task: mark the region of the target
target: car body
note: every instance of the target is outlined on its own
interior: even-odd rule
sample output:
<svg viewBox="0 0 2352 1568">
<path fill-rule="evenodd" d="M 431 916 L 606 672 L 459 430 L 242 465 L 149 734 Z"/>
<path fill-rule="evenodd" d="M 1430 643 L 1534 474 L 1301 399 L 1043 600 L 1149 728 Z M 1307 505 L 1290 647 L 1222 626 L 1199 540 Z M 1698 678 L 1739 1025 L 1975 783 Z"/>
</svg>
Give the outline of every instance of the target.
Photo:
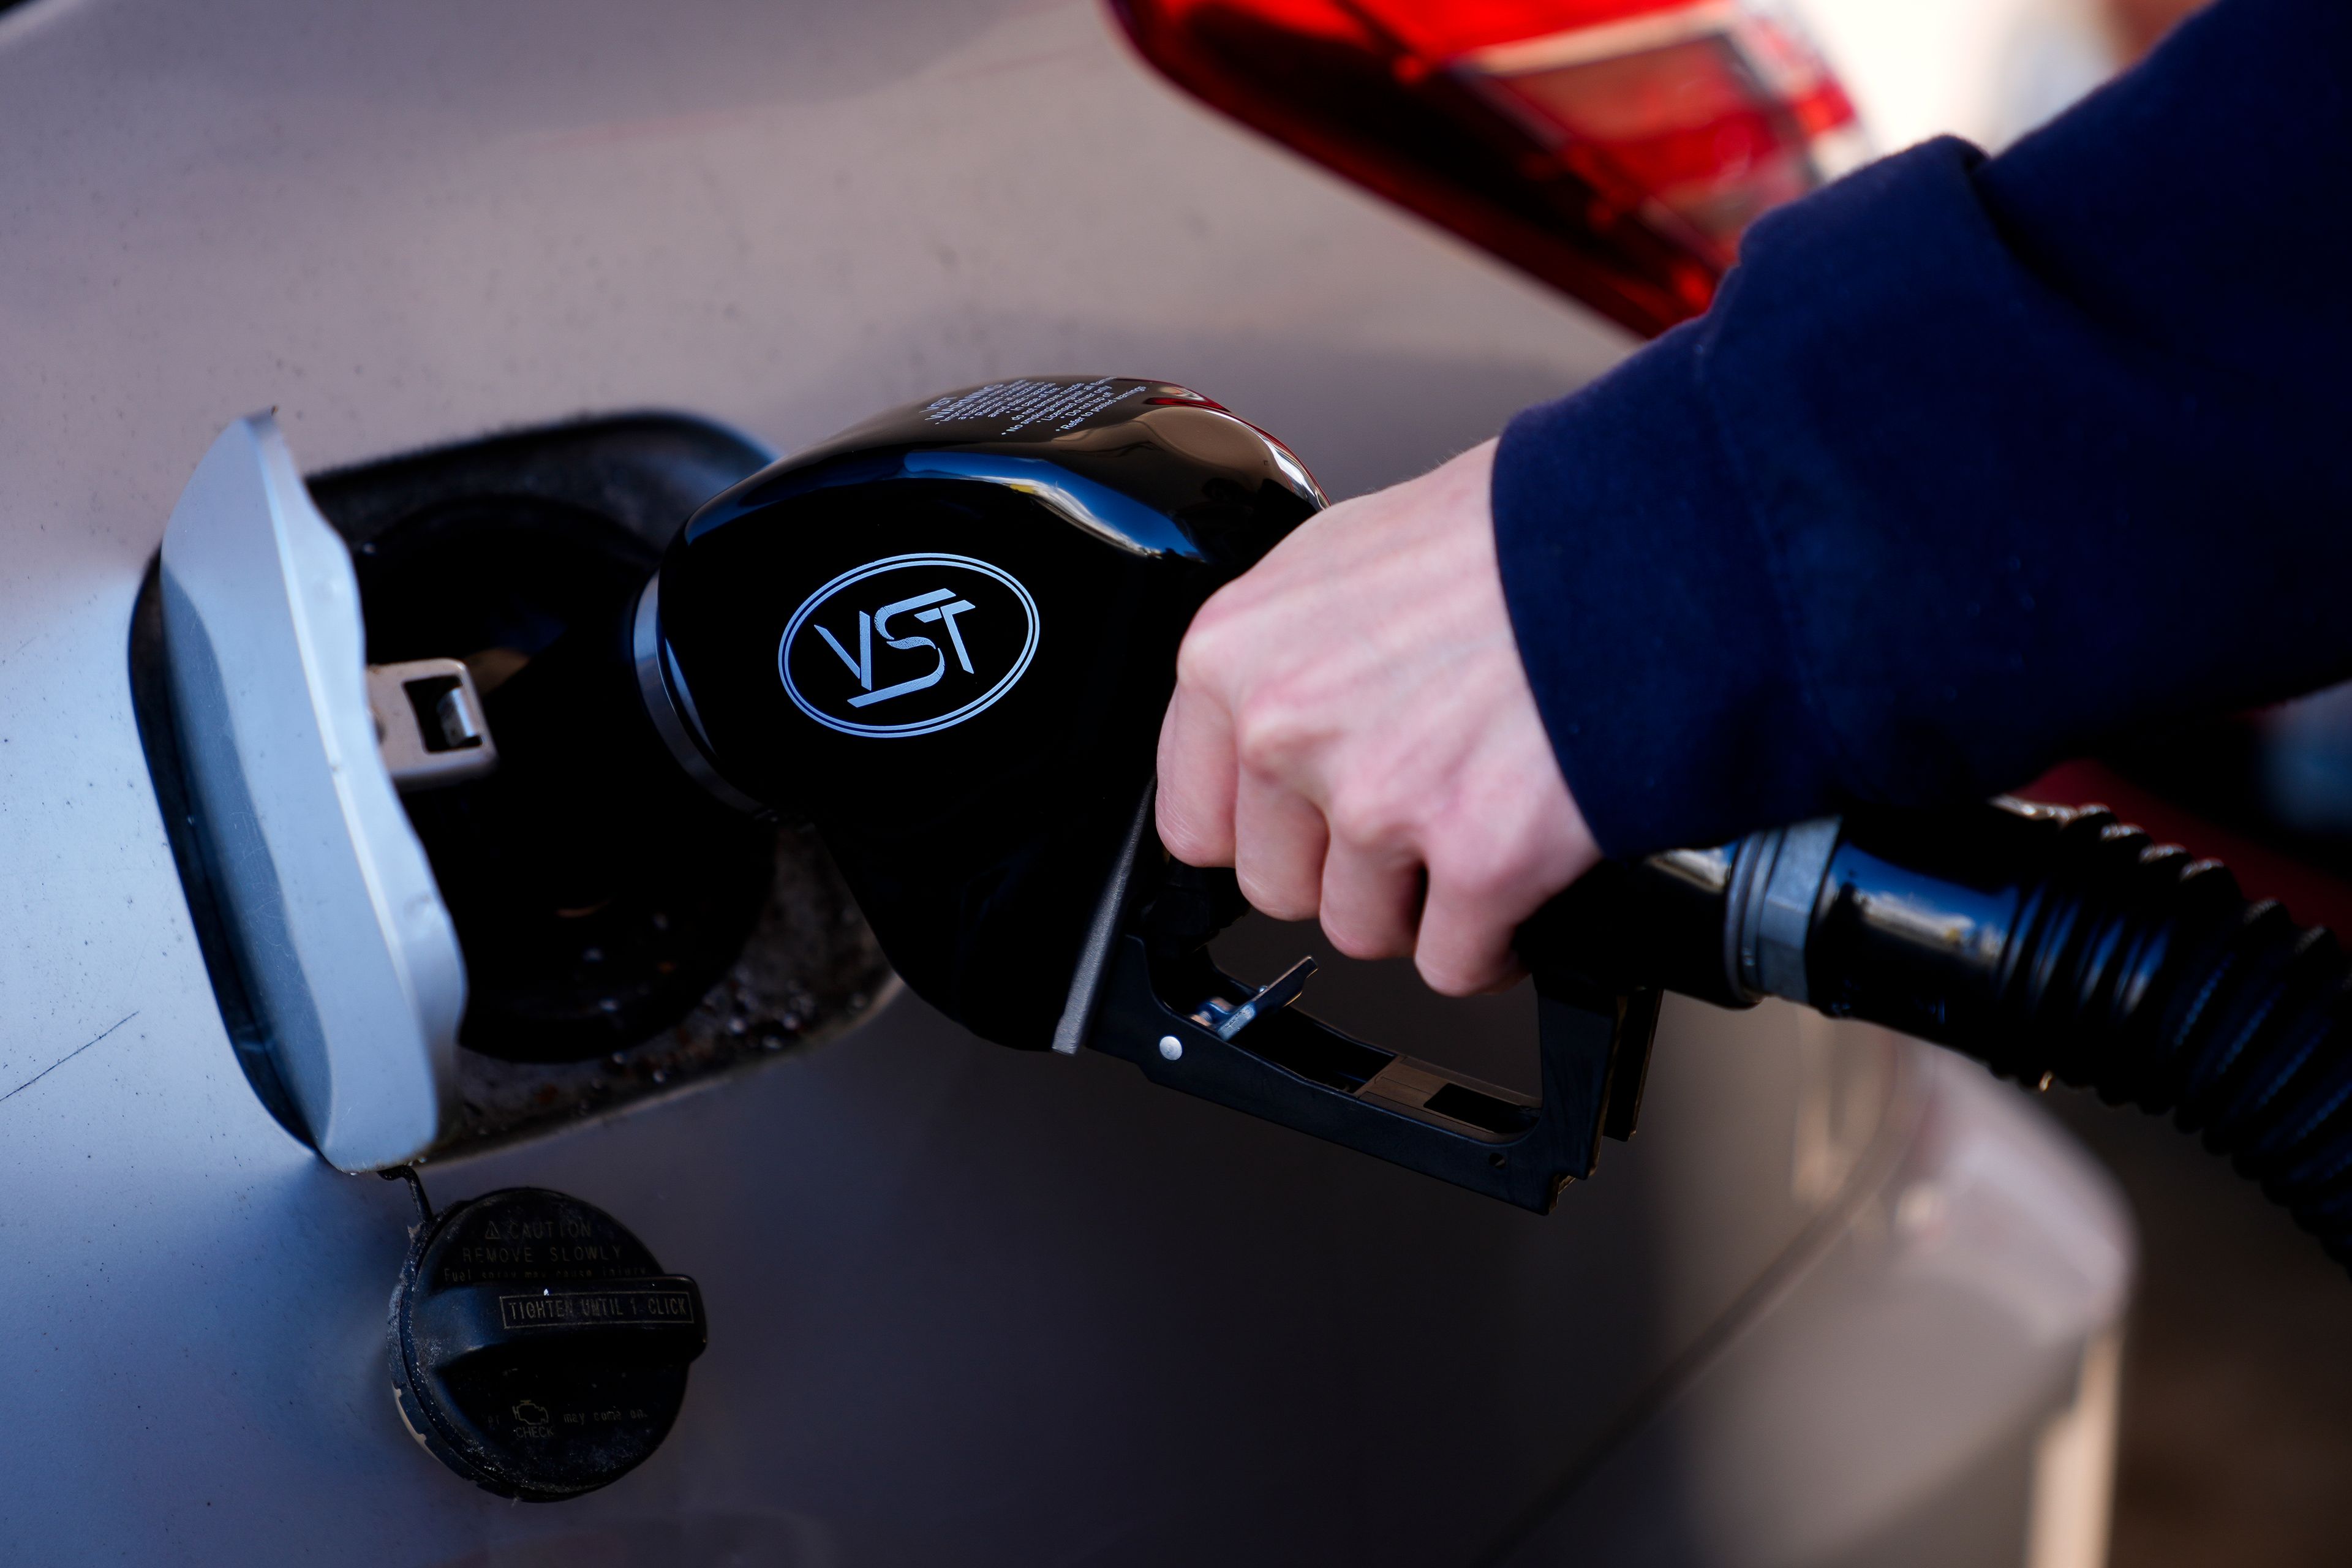
<svg viewBox="0 0 2352 1568">
<path fill-rule="evenodd" d="M 402 1429 L 384 1363 L 384 1311 L 412 1223 L 398 1184 L 334 1171 L 272 1118 L 239 1066 L 179 869 L 125 668 L 134 611 L 174 500 L 223 427 L 269 406 L 307 474 L 632 410 L 678 410 L 787 451 L 884 407 L 1013 373 L 1099 368 L 1181 380 L 1279 433 L 1339 496 L 1399 479 L 1607 367 L 1631 341 L 1538 284 L 1223 121 L 1156 78 L 1086 0 L 360 7 L 36 0 L 0 16 L 0 858 L 11 893 L 0 950 L 0 1273 L 8 1307 L 0 1558 L 11 1562 L 476 1563 L 2084 1563 L 2096 1561 L 2130 1233 L 2103 1179 L 2013 1092 L 1921 1047 L 1774 1005 L 1747 1015 L 1669 1005 L 1639 1136 L 1539 1218 L 1152 1088 L 1117 1062 L 1011 1053 L 976 1041 L 908 995 L 866 994 L 832 1038 L 425 1165 L 435 1200 L 531 1184 L 601 1204 L 702 1287 L 713 1330 L 677 1430 L 642 1469 L 579 1500 L 524 1507 L 452 1477 Z M 1524 998 L 1442 1005 L 1387 973 L 1342 975 L 1332 1015 L 1510 1070 L 1528 1026 Z M 1297 933 L 1241 937 L 1236 963 L 1278 962 Z"/>
</svg>

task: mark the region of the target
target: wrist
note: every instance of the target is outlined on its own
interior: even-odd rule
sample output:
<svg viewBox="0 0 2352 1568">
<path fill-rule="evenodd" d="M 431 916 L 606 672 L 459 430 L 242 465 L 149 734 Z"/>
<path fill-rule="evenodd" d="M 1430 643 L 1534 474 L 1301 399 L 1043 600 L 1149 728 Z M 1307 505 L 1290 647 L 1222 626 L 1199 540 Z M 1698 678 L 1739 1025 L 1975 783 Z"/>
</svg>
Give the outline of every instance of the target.
<svg viewBox="0 0 2352 1568">
<path fill-rule="evenodd" d="M 1612 856 L 1726 840 L 1760 823 L 1805 815 L 1835 784 L 1802 691 L 1781 616 L 1773 567 L 1701 386 L 1705 322 L 1669 334 L 1586 390 L 1520 415 L 1503 434 L 1495 460 L 1492 494 L 1497 566 L 1520 658 L 1560 771 L 1596 842 Z"/>
</svg>

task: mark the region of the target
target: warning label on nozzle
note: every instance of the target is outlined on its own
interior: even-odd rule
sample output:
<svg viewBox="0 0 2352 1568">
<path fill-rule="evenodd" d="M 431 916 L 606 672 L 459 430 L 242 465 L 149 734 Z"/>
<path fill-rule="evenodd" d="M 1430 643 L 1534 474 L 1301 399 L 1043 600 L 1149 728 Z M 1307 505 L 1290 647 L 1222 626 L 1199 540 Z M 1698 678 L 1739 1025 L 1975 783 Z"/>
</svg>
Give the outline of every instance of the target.
<svg viewBox="0 0 2352 1568">
<path fill-rule="evenodd" d="M 971 421 L 1003 421 L 996 436 L 1008 437 L 1040 426 L 1057 433 L 1075 429 L 1112 406 L 1145 393 L 1150 384 L 1107 377 L 1076 383 L 1039 379 L 1020 379 L 992 384 L 933 401 L 923 411 L 927 423 L 943 424 Z"/>
</svg>

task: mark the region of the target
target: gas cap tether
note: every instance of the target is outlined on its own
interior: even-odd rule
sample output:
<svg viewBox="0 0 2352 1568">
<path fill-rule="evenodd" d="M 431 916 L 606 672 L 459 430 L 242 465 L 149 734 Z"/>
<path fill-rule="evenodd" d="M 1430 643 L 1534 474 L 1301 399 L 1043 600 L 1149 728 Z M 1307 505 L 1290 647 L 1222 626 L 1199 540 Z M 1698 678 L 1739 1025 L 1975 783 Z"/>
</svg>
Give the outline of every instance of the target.
<svg viewBox="0 0 2352 1568">
<path fill-rule="evenodd" d="M 665 1273 L 646 1246 L 608 1214 L 577 1198 L 536 1187 L 502 1189 L 431 1215 L 414 1182 L 422 1218 L 391 1302 L 388 1352 L 398 1407 L 413 1436 L 448 1468 L 490 1492 L 524 1500 L 556 1501 L 608 1485 L 647 1458 L 670 1431 L 683 1402 L 690 1364 L 707 1346 L 707 1325 L 698 1287 L 687 1276 Z"/>
</svg>

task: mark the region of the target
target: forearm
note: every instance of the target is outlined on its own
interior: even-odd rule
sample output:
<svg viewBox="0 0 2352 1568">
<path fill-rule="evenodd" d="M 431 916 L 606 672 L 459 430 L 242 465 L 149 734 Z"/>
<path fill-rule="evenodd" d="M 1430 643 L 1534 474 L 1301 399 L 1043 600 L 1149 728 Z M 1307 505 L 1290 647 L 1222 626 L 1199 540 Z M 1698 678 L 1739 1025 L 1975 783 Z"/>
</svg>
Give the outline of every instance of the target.
<svg viewBox="0 0 2352 1568">
<path fill-rule="evenodd" d="M 1994 793 L 2109 733 L 2168 716 L 2255 702 L 2352 674 L 2352 621 L 2336 607 L 2352 569 L 2352 453 L 2343 369 L 2352 355 L 2352 243 L 2341 201 L 2352 185 L 2352 20 L 2336 0 L 2226 0 L 2138 71 L 1995 161 L 1948 141 L 1909 152 L 1759 225 L 1715 310 L 1579 395 L 1522 416 L 1504 439 L 1493 489 L 1500 559 L 1521 652 L 1562 769 L 1602 846 L 1618 854 L 1709 840 L 1864 800 L 1920 804 Z"/>
</svg>

